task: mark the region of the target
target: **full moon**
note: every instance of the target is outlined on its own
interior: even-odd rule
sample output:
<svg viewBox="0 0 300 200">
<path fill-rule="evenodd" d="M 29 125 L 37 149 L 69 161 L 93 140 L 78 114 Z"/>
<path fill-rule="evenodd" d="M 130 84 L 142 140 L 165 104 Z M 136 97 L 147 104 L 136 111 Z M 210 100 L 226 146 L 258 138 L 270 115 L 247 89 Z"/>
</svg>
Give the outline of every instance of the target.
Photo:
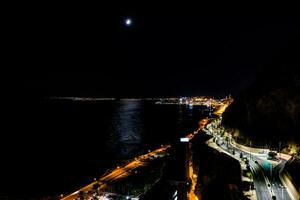
<svg viewBox="0 0 300 200">
<path fill-rule="evenodd" d="M 128 19 L 125 19 L 125 22 L 126 26 L 130 26 L 132 24 L 132 20 L 130 18 L 126 18 Z"/>
</svg>

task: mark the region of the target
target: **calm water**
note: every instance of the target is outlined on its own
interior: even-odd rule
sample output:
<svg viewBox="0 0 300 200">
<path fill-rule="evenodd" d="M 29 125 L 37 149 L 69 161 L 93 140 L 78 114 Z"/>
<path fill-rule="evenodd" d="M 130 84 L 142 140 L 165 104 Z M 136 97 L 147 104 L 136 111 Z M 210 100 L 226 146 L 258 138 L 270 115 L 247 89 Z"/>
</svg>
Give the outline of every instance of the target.
<svg viewBox="0 0 300 200">
<path fill-rule="evenodd" d="M 22 196 L 27 196 L 47 194 L 52 195 L 60 191 L 64 192 L 71 191 L 91 181 L 93 177 L 98 176 L 122 160 L 129 159 L 161 144 L 173 141 L 195 129 L 199 120 L 203 115 L 203 111 L 198 107 L 189 108 L 185 106 L 171 105 L 156 105 L 150 101 L 91 101 L 86 102 L 59 100 L 46 100 L 33 105 L 28 103 L 16 117 L 15 123 L 8 142 L 18 151 L 9 154 L 5 165 L 11 173 L 4 173 L 6 183 L 1 188 L 3 193 L 16 194 Z M 15 183 L 10 180 L 15 180 Z"/>
</svg>

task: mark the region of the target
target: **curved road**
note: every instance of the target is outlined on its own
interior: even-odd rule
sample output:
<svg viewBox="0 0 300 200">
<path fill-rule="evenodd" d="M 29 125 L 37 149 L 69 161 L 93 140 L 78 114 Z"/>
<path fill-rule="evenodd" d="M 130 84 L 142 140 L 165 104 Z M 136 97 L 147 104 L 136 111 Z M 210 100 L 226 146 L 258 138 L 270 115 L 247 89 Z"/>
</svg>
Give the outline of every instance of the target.
<svg viewBox="0 0 300 200">
<path fill-rule="evenodd" d="M 284 168 L 286 161 L 281 159 L 281 162 L 275 167 L 264 160 L 255 155 L 251 154 L 234 147 L 229 143 L 223 143 L 220 147 L 227 152 L 232 154 L 233 150 L 235 151 L 235 156 L 239 157 L 242 152 L 244 158 L 245 157 L 248 158 L 250 167 L 253 174 L 253 180 L 256 191 L 257 197 L 258 200 L 268 200 L 272 199 L 272 196 L 276 196 L 276 200 L 291 200 L 286 188 L 283 187 L 279 177 L 280 170 Z"/>
</svg>

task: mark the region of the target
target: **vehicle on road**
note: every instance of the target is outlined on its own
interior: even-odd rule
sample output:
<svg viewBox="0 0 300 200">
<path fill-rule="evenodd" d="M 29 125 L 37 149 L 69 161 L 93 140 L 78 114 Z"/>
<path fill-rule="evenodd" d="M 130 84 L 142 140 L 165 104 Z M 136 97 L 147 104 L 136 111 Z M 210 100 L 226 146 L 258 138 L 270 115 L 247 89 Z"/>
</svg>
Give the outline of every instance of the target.
<svg viewBox="0 0 300 200">
<path fill-rule="evenodd" d="M 243 153 L 240 153 L 240 157 L 242 160 L 243 156 Z"/>
</svg>

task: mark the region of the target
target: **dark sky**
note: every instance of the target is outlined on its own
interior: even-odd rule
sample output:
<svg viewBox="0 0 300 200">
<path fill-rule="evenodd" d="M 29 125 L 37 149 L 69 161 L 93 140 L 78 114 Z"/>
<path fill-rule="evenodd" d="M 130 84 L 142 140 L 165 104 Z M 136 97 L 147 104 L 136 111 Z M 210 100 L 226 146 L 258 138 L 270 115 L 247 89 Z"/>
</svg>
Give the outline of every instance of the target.
<svg viewBox="0 0 300 200">
<path fill-rule="evenodd" d="M 17 68 L 11 71 L 5 83 L 9 87 L 14 86 L 20 94 L 36 94 L 40 96 L 67 96 L 71 95 L 116 96 L 163 96 L 174 95 L 179 96 L 209 94 L 216 95 L 235 94 L 251 83 L 255 76 L 257 68 L 270 63 L 299 36 L 299 17 L 292 14 L 286 15 L 280 12 L 269 14 L 263 12 L 259 14 L 255 13 L 231 12 L 230 10 L 200 9 L 149 9 L 118 5 L 100 8 L 93 5 L 85 5 L 70 3 L 62 5 L 53 4 L 45 5 L 26 5 L 26 9 L 11 13 L 6 16 L 10 21 L 10 46 L 8 50 L 14 53 L 10 60 L 10 65 Z M 123 20 L 129 16 L 133 21 L 132 26 L 126 27 Z"/>
</svg>

